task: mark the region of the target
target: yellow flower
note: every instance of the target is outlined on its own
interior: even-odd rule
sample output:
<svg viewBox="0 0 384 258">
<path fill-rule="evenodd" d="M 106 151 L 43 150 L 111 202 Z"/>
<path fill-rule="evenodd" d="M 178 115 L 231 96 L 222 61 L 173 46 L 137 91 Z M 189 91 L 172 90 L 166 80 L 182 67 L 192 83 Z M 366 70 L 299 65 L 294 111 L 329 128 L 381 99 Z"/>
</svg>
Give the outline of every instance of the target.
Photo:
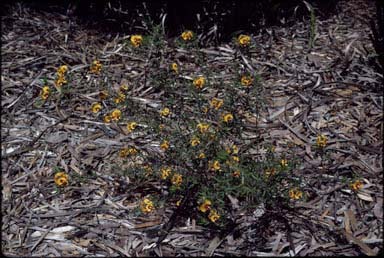
<svg viewBox="0 0 384 258">
<path fill-rule="evenodd" d="M 64 172 L 59 172 L 55 174 L 54 179 L 55 184 L 60 187 L 65 186 L 69 185 L 68 184 L 68 174 L 67 174 Z"/>
<path fill-rule="evenodd" d="M 210 106 L 214 108 L 216 109 L 214 110 L 218 110 L 223 104 L 223 100 L 221 99 L 213 98 L 210 102 Z"/>
<path fill-rule="evenodd" d="M 289 197 L 294 200 L 298 200 L 298 199 L 302 198 L 302 192 L 296 188 L 294 188 L 290 190 L 289 193 Z"/>
<path fill-rule="evenodd" d="M 226 113 L 224 114 L 223 114 L 222 118 L 224 122 L 228 123 L 232 121 L 233 119 L 233 115 L 230 113 Z"/>
<path fill-rule="evenodd" d="M 176 202 L 176 206 L 180 206 L 182 200 L 181 199 Z"/>
<path fill-rule="evenodd" d="M 132 132 L 137 126 L 137 123 L 135 122 L 131 122 L 127 124 L 127 128 L 128 132 Z"/>
<path fill-rule="evenodd" d="M 68 68 L 68 67 L 67 65 L 64 65 L 60 66 L 57 70 L 57 74 L 59 75 L 63 75 L 67 72 Z"/>
<path fill-rule="evenodd" d="M 170 112 L 169 108 L 166 107 L 164 108 L 160 111 L 160 115 L 164 117 L 167 117 L 170 113 Z"/>
<path fill-rule="evenodd" d="M 212 209 L 209 214 L 208 217 L 212 222 L 216 222 L 220 217 L 220 216 L 217 212 L 216 210 Z"/>
<path fill-rule="evenodd" d="M 102 108 L 101 104 L 96 102 L 92 104 L 91 109 L 93 113 L 97 113 L 100 112 L 100 111 Z"/>
<path fill-rule="evenodd" d="M 140 207 L 141 211 L 144 213 L 149 213 L 153 211 L 154 211 L 154 206 L 152 201 L 147 198 L 146 198 L 141 202 Z"/>
<path fill-rule="evenodd" d="M 128 152 L 130 155 L 134 155 L 138 153 L 137 149 L 135 148 L 129 148 Z"/>
<path fill-rule="evenodd" d="M 177 186 L 178 188 L 181 185 L 182 181 L 182 175 L 181 175 L 177 173 L 175 173 L 172 178 L 171 180 L 172 184 Z"/>
<path fill-rule="evenodd" d="M 207 80 L 203 77 L 201 76 L 199 77 L 195 79 L 194 78 L 193 84 L 196 88 L 197 89 L 202 89 L 206 81 Z"/>
<path fill-rule="evenodd" d="M 239 161 L 239 157 L 237 156 L 232 156 L 232 159 L 233 161 L 238 163 Z"/>
<path fill-rule="evenodd" d="M 250 36 L 241 34 L 241 35 L 238 36 L 238 41 L 239 45 L 243 47 L 251 45 L 250 44 L 251 40 Z"/>
<path fill-rule="evenodd" d="M 168 178 L 168 177 L 171 173 L 171 169 L 168 167 L 164 167 L 162 168 L 161 169 L 161 178 L 164 180 Z"/>
<path fill-rule="evenodd" d="M 323 148 L 327 145 L 327 137 L 324 135 L 318 135 L 317 138 L 316 143 L 318 147 Z"/>
<path fill-rule="evenodd" d="M 185 31 L 181 34 L 181 38 L 185 41 L 188 41 L 192 40 L 193 36 L 193 32 L 189 30 Z"/>
<path fill-rule="evenodd" d="M 276 169 L 274 168 L 269 168 L 265 169 L 265 173 L 264 171 L 266 177 L 268 177 L 272 176 L 276 173 Z"/>
<path fill-rule="evenodd" d="M 119 155 L 121 158 L 124 158 L 128 156 L 128 153 L 129 149 L 128 148 L 124 148 L 120 150 Z"/>
<path fill-rule="evenodd" d="M 210 169 L 210 170 L 214 171 L 218 171 L 222 169 L 221 168 L 220 164 L 218 160 L 216 160 L 211 164 Z"/>
<path fill-rule="evenodd" d="M 108 96 L 109 95 L 107 91 L 105 90 L 99 92 L 99 96 L 100 100 L 105 100 Z"/>
<path fill-rule="evenodd" d="M 42 89 L 40 94 L 42 99 L 45 100 L 49 97 L 50 91 L 50 90 L 49 86 L 44 86 Z"/>
<path fill-rule="evenodd" d="M 104 120 L 105 123 L 110 123 L 111 121 L 111 116 L 109 115 L 105 115 L 103 120 Z"/>
<path fill-rule="evenodd" d="M 237 170 L 232 173 L 233 177 L 238 177 L 236 178 L 240 177 L 241 174 L 239 170 Z"/>
<path fill-rule="evenodd" d="M 172 63 L 171 66 L 171 70 L 172 70 L 176 73 L 178 73 L 178 64 L 176 63 Z"/>
<path fill-rule="evenodd" d="M 199 138 L 195 137 L 191 139 L 191 145 L 194 147 L 198 145 L 199 143 L 200 145 L 200 141 Z"/>
<path fill-rule="evenodd" d="M 200 122 L 197 126 L 197 128 L 201 131 L 199 132 L 203 133 L 207 132 L 209 128 L 209 124 L 201 123 Z"/>
<path fill-rule="evenodd" d="M 165 140 L 161 143 L 160 148 L 165 151 L 169 148 L 170 144 L 169 146 L 169 141 Z"/>
<path fill-rule="evenodd" d="M 200 154 L 199 152 L 198 158 L 202 159 L 206 158 L 206 156 L 202 151 Z"/>
<path fill-rule="evenodd" d="M 143 39 L 141 35 L 132 35 L 130 39 L 132 45 L 136 48 L 140 46 L 141 46 Z"/>
<path fill-rule="evenodd" d="M 353 189 L 351 190 L 357 191 L 362 188 L 363 184 L 360 180 L 356 180 L 356 181 L 350 184 L 350 187 Z"/>
<path fill-rule="evenodd" d="M 198 209 L 202 212 L 204 212 L 204 213 L 208 210 L 210 210 L 211 205 L 211 201 L 207 199 L 205 199 L 203 203 L 200 205 Z"/>
<path fill-rule="evenodd" d="M 288 161 L 286 159 L 282 159 L 280 162 L 281 166 L 283 167 L 287 167 L 288 165 Z"/>
<path fill-rule="evenodd" d="M 99 74 L 100 73 L 102 68 L 102 64 L 99 62 L 101 61 L 95 60 L 92 63 L 92 64 L 90 68 L 90 72 L 95 74 Z"/>
<path fill-rule="evenodd" d="M 234 154 L 238 154 L 239 150 L 237 146 L 235 145 L 233 145 L 232 148 L 232 153 Z"/>
<path fill-rule="evenodd" d="M 120 91 L 127 91 L 129 87 L 127 86 L 129 85 L 124 84 L 120 86 Z"/>
<path fill-rule="evenodd" d="M 241 79 L 241 84 L 244 86 L 250 86 L 253 82 L 253 80 L 251 76 L 242 76 Z"/>
<path fill-rule="evenodd" d="M 112 111 L 111 116 L 112 121 L 119 121 L 121 117 L 121 111 L 118 109 L 116 109 Z"/>
<path fill-rule="evenodd" d="M 117 105 L 118 104 L 122 102 L 126 99 L 126 95 L 120 92 L 118 93 L 118 97 L 114 99 L 114 101 Z"/>
<path fill-rule="evenodd" d="M 67 83 L 67 81 L 64 76 L 65 75 L 60 75 L 60 73 L 55 81 L 55 86 L 58 88 L 60 88 L 62 85 Z"/>
</svg>

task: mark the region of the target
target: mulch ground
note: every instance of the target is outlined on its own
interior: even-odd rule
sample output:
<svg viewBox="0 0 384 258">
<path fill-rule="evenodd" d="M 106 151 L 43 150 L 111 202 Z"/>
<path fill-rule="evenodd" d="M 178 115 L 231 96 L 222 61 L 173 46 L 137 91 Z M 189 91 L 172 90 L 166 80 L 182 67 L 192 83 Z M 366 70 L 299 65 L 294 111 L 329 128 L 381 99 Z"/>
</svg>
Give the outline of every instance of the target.
<svg viewBox="0 0 384 258">
<path fill-rule="evenodd" d="M 212 255 L 282 256 L 299 255 L 374 255 L 383 250 L 383 85 L 383 75 L 374 70 L 375 54 L 370 37 L 369 20 L 376 11 L 370 1 L 340 1 L 341 12 L 326 20 L 318 20 L 314 47 L 308 48 L 309 22 L 298 22 L 292 27 L 273 27 L 253 36 L 258 47 L 251 58 L 243 58 L 244 66 L 259 73 L 263 81 L 266 104 L 258 117 L 249 117 L 246 133 L 276 147 L 276 153 L 285 153 L 288 159 L 299 159 L 301 166 L 294 172 L 303 178 L 308 199 L 294 204 L 294 209 L 282 218 L 277 209 L 267 211 L 261 206 L 252 213 L 237 211 L 237 225 L 226 234 L 216 234 L 211 229 L 198 226 L 193 219 L 187 218 L 173 227 L 161 244 L 156 244 L 158 237 L 157 233 L 173 214 L 171 207 L 164 208 L 149 216 L 139 216 L 133 211 L 138 205 L 140 193 L 131 181 L 113 173 L 113 165 L 117 151 L 126 139 L 113 128 L 94 121 L 87 110 L 96 96 L 80 84 L 74 86 L 72 98 L 60 103 L 51 102 L 38 109 L 33 104 L 40 91 L 42 77 L 53 78 L 57 67 L 63 64 L 71 66 L 69 73 L 87 71 L 92 60 L 97 57 L 111 68 L 108 75 L 115 84 L 120 84 L 122 78 L 129 80 L 140 80 L 145 62 L 134 58 L 124 52 L 122 46 L 127 35 L 102 33 L 87 28 L 74 18 L 55 13 L 41 12 L 16 4 L 8 14 L 2 17 L 1 77 L 2 227 L 2 253 L 11 256 L 85 256 Z M 234 59 L 234 50 L 232 44 L 223 44 L 217 48 L 204 48 L 209 64 L 219 70 Z M 53 172 L 54 166 L 59 166 L 81 179 L 91 170 L 93 176 L 82 181 L 76 186 L 69 186 L 60 192 L 55 191 Z M 131 92 L 138 102 L 159 105 L 161 97 L 144 84 Z M 320 159 L 313 148 L 317 134 L 325 134 L 329 140 L 326 148 L 327 158 Z M 363 187 L 357 194 L 350 189 L 348 182 L 356 177 L 362 178 Z M 136 145 L 151 144 L 138 136 L 134 141 Z M 257 148 L 252 155 L 263 157 L 265 149 Z M 181 62 L 185 62 L 187 54 L 180 51 Z"/>
</svg>

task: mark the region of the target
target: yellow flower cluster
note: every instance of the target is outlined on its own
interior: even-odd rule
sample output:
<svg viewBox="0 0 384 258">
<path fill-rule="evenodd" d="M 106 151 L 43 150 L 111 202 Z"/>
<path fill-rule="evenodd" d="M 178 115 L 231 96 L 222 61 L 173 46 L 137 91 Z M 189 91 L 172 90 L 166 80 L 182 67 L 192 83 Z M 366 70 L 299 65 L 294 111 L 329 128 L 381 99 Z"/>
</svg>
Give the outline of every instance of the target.
<svg viewBox="0 0 384 258">
<path fill-rule="evenodd" d="M 194 36 L 192 31 L 188 30 L 185 31 L 181 34 L 181 38 L 185 41 L 189 41 L 193 39 L 193 35 Z"/>
<path fill-rule="evenodd" d="M 97 113 L 101 111 L 102 107 L 103 106 L 99 103 L 95 102 L 96 103 L 92 103 L 91 108 L 92 112 L 96 114 Z"/>
<path fill-rule="evenodd" d="M 127 128 L 128 132 L 132 132 L 137 126 L 137 123 L 135 122 L 131 122 L 127 124 Z"/>
<path fill-rule="evenodd" d="M 238 36 L 238 42 L 241 47 L 245 47 L 250 45 L 251 41 L 251 40 L 250 36 L 242 34 Z"/>
<path fill-rule="evenodd" d="M 96 74 L 100 74 L 102 67 L 102 63 L 101 65 L 100 61 L 96 60 L 94 60 L 91 65 L 90 68 L 90 72 Z"/>
<path fill-rule="evenodd" d="M 232 121 L 233 119 L 233 115 L 230 113 L 224 113 L 222 116 L 222 120 L 226 123 L 228 123 Z"/>
<path fill-rule="evenodd" d="M 178 173 L 175 173 L 172 178 L 171 180 L 172 184 L 178 187 L 182 184 L 182 175 Z"/>
<path fill-rule="evenodd" d="M 122 158 L 124 158 L 128 156 L 129 155 L 136 155 L 138 153 L 137 149 L 132 147 L 133 148 L 129 148 L 128 147 L 121 149 L 119 153 L 119 156 Z"/>
<path fill-rule="evenodd" d="M 296 188 L 294 188 L 290 190 L 289 193 L 289 197 L 294 200 L 298 200 L 298 199 L 302 198 L 302 192 Z"/>
<path fill-rule="evenodd" d="M 118 95 L 114 100 L 115 103 L 118 104 L 122 102 L 126 99 L 126 95 L 124 93 L 120 92 L 119 91 Z"/>
<path fill-rule="evenodd" d="M 210 101 L 210 106 L 216 110 L 217 110 L 223 105 L 223 101 L 222 99 L 214 98 Z"/>
<path fill-rule="evenodd" d="M 360 190 L 363 186 L 363 183 L 359 180 L 358 180 L 354 181 L 354 182 L 350 184 L 351 189 L 355 191 L 356 191 Z"/>
<path fill-rule="evenodd" d="M 253 82 L 253 80 L 251 76 L 242 76 L 241 79 L 241 83 L 242 85 L 247 87 L 251 85 Z"/>
<path fill-rule="evenodd" d="M 66 71 L 67 73 L 68 67 L 65 65 L 61 65 L 57 70 L 57 76 L 55 82 L 55 86 L 58 88 L 60 88 L 62 85 L 67 83 L 67 81 L 65 77 Z"/>
<path fill-rule="evenodd" d="M 176 63 L 172 63 L 170 67 L 171 67 L 171 71 L 172 70 L 176 73 L 178 73 L 178 64 Z"/>
<path fill-rule="evenodd" d="M 143 37 L 140 35 L 132 35 L 130 39 L 132 45 L 136 48 L 142 45 Z"/>
<path fill-rule="evenodd" d="M 164 141 L 160 144 L 160 148 L 164 151 L 168 150 L 170 146 L 170 145 L 168 140 L 162 140 Z"/>
<path fill-rule="evenodd" d="M 324 148 L 327 144 L 327 137 L 324 135 L 318 135 L 316 141 L 317 146 L 321 148 Z"/>
<path fill-rule="evenodd" d="M 116 121 L 116 122 L 120 120 L 121 118 L 121 111 L 118 109 L 116 109 L 111 112 L 111 113 L 104 116 L 104 122 L 106 123 L 110 123 L 112 121 Z"/>
<path fill-rule="evenodd" d="M 163 167 L 162 169 L 161 167 L 161 178 L 164 180 L 168 178 L 171 173 L 171 168 L 167 167 Z"/>
<path fill-rule="evenodd" d="M 141 211 L 144 213 L 149 213 L 153 211 L 154 211 L 155 208 L 154 207 L 153 203 L 150 199 L 146 198 L 141 202 L 140 207 Z"/>
<path fill-rule="evenodd" d="M 202 89 L 204 86 L 206 81 L 205 77 L 201 76 L 199 77 L 198 77 L 193 80 L 193 84 L 196 88 L 197 89 Z"/>
<path fill-rule="evenodd" d="M 67 186 L 69 182 L 68 174 L 64 172 L 60 172 L 56 173 L 54 177 L 54 181 L 57 186 L 62 187 Z"/>
<path fill-rule="evenodd" d="M 170 109 L 166 107 L 164 108 L 160 111 L 160 115 L 163 117 L 165 117 L 169 116 L 170 112 Z"/>
<path fill-rule="evenodd" d="M 50 89 L 49 86 L 44 86 L 41 91 L 40 95 L 43 100 L 45 100 L 49 97 L 50 93 Z"/>
</svg>

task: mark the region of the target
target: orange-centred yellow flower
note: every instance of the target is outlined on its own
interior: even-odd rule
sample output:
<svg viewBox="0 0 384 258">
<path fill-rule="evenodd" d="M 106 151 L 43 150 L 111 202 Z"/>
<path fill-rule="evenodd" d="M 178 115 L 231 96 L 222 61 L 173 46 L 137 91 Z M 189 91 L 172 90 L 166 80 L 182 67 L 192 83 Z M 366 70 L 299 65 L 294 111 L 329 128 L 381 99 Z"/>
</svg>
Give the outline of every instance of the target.
<svg viewBox="0 0 384 258">
<path fill-rule="evenodd" d="M 103 119 L 105 123 L 110 123 L 111 121 L 111 116 L 109 115 L 105 115 Z"/>
<path fill-rule="evenodd" d="M 207 157 L 206 156 L 205 153 L 201 152 L 202 153 L 199 153 L 198 157 L 199 159 L 203 159 Z"/>
<path fill-rule="evenodd" d="M 112 111 L 111 116 L 112 121 L 119 121 L 121 117 L 121 111 L 118 109 L 116 109 Z"/>
<path fill-rule="evenodd" d="M 57 70 L 57 74 L 59 75 L 63 75 L 67 72 L 68 68 L 68 67 L 67 65 L 64 65 L 60 66 Z"/>
<path fill-rule="evenodd" d="M 127 124 L 127 128 L 128 132 L 132 132 L 137 126 L 137 123 L 135 122 L 131 122 Z"/>
<path fill-rule="evenodd" d="M 177 173 L 175 173 L 172 177 L 171 181 L 173 185 L 177 186 L 178 188 L 182 183 L 182 175 Z"/>
<path fill-rule="evenodd" d="M 220 218 L 220 216 L 216 210 L 212 209 L 211 209 L 209 214 L 208 217 L 211 221 L 212 222 L 216 223 L 215 222 Z"/>
<path fill-rule="evenodd" d="M 96 114 L 97 113 L 101 111 L 102 107 L 103 106 L 99 103 L 95 102 L 96 103 L 92 103 L 91 108 L 92 112 Z"/>
<path fill-rule="evenodd" d="M 168 178 L 171 173 L 171 168 L 167 167 L 162 167 L 160 173 L 161 171 L 161 178 L 164 180 Z"/>
<path fill-rule="evenodd" d="M 69 182 L 68 174 L 64 172 L 59 172 L 54 175 L 54 181 L 57 186 L 62 187 L 67 186 Z"/>
<path fill-rule="evenodd" d="M 241 47 L 245 47 L 250 45 L 251 41 L 251 37 L 247 35 L 242 34 L 238 36 L 238 42 Z"/>
<path fill-rule="evenodd" d="M 167 151 L 165 150 L 169 149 L 170 145 L 168 140 L 164 140 L 160 145 L 160 147 L 163 151 Z"/>
<path fill-rule="evenodd" d="M 150 199 L 147 198 L 143 199 L 143 200 L 140 205 L 140 208 L 143 213 L 150 213 L 150 212 L 154 211 L 155 208 L 154 207 L 153 203 Z"/>
<path fill-rule="evenodd" d="M 194 36 L 192 31 L 188 30 L 185 31 L 181 34 L 181 38 L 185 41 L 189 41 L 193 39 L 193 35 Z"/>
<path fill-rule="evenodd" d="M 143 37 L 140 35 L 132 35 L 130 39 L 131 44 L 136 48 L 142 45 Z"/>
<path fill-rule="evenodd" d="M 210 209 L 211 207 L 211 201 L 207 199 L 205 199 L 201 205 L 200 205 L 198 209 L 202 212 L 204 212 L 204 213 Z"/>
<path fill-rule="evenodd" d="M 355 191 L 356 191 L 360 190 L 363 186 L 363 183 L 359 180 L 355 180 L 354 182 L 350 184 L 351 189 Z"/>
<path fill-rule="evenodd" d="M 290 189 L 289 193 L 289 197 L 294 200 L 298 200 L 298 199 L 302 198 L 302 192 L 296 188 L 292 188 L 294 189 Z"/>
<path fill-rule="evenodd" d="M 96 60 L 94 60 L 91 65 L 90 68 L 90 72 L 95 74 L 99 74 L 100 73 L 102 68 L 102 63 L 101 65 L 100 61 Z"/>
<path fill-rule="evenodd" d="M 327 138 L 326 136 L 321 134 L 322 135 L 318 135 L 316 141 L 317 146 L 321 148 L 324 148 L 327 144 Z"/>
<path fill-rule="evenodd" d="M 241 79 L 241 83 L 242 85 L 247 87 L 251 85 L 253 82 L 253 80 L 251 76 L 242 76 Z"/>
<path fill-rule="evenodd" d="M 214 98 L 210 101 L 210 106 L 216 110 L 217 110 L 223 105 L 223 101 L 222 99 Z"/>
<path fill-rule="evenodd" d="M 172 68 L 170 69 L 176 73 L 178 73 L 178 64 L 176 63 L 172 63 L 170 67 Z"/>
<path fill-rule="evenodd" d="M 228 123 L 232 121 L 233 119 L 233 115 L 230 113 L 224 113 L 222 116 L 222 120 L 226 123 Z"/>
<path fill-rule="evenodd" d="M 164 108 L 160 111 L 160 115 L 163 117 L 165 117 L 169 116 L 170 112 L 170 109 L 166 107 Z"/>
<path fill-rule="evenodd" d="M 193 84 L 196 88 L 197 89 L 202 89 L 204 86 L 206 81 L 205 77 L 201 76 L 193 80 Z"/>
</svg>

